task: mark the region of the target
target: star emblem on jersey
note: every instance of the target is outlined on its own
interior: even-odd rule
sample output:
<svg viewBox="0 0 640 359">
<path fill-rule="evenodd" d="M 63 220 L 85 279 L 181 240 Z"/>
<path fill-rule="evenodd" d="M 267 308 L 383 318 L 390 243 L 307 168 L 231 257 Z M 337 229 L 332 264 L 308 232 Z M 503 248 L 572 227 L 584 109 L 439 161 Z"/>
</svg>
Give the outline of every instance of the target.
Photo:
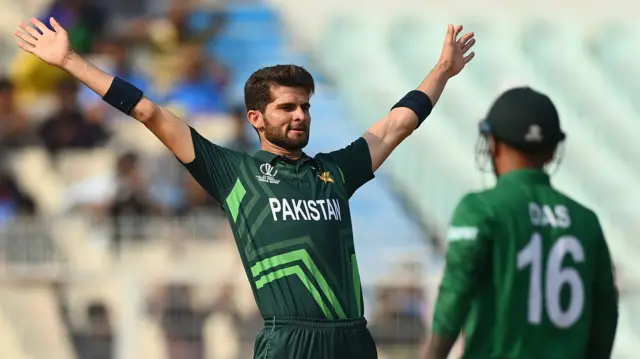
<svg viewBox="0 0 640 359">
<path fill-rule="evenodd" d="M 277 175 L 278 171 L 275 167 L 268 163 L 263 163 L 265 164 L 260 165 L 259 169 L 262 174 L 260 177 L 260 175 L 256 176 L 258 180 L 259 181 L 268 183 L 277 184 L 281 181 L 274 178 Z"/>
<path fill-rule="evenodd" d="M 327 172 L 323 172 L 319 177 L 323 182 L 328 183 L 335 183 L 333 179 L 330 174 L 330 172 L 326 171 Z"/>
</svg>

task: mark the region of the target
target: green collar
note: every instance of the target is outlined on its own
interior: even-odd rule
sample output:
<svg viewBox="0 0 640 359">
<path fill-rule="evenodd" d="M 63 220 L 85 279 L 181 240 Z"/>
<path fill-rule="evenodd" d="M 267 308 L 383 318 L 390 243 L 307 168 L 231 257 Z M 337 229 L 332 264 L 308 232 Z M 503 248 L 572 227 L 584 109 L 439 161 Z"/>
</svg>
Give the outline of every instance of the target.
<svg viewBox="0 0 640 359">
<path fill-rule="evenodd" d="M 511 183 L 516 182 L 530 184 L 543 184 L 550 185 L 550 179 L 548 174 L 541 170 L 535 169 L 530 169 L 528 168 L 526 169 L 513 170 L 499 177 L 498 184 L 503 183 Z"/>
<path fill-rule="evenodd" d="M 260 150 L 255 153 L 254 157 L 266 163 L 272 163 L 275 159 L 286 160 L 292 162 L 305 162 L 311 159 L 307 154 L 303 152 L 301 158 L 297 160 L 292 160 L 286 159 L 286 157 L 262 150 Z"/>
</svg>

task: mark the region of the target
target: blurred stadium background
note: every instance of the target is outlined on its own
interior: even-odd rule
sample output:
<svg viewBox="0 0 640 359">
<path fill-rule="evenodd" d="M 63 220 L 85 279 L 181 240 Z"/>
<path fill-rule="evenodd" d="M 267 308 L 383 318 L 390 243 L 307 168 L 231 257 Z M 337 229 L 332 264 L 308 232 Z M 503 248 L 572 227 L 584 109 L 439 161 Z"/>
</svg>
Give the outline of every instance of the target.
<svg viewBox="0 0 640 359">
<path fill-rule="evenodd" d="M 492 185 L 492 178 L 477 173 L 473 159 L 477 123 L 501 90 L 524 83 L 549 94 L 557 104 L 568 136 L 564 161 L 554 177 L 556 186 L 596 209 L 603 222 L 615 260 L 622 295 L 619 331 L 614 359 L 640 358 L 640 266 L 636 235 L 640 230 L 640 147 L 639 143 L 640 27 L 635 18 L 639 4 L 622 0 L 564 1 L 498 0 L 458 3 L 439 0 L 351 1 L 99 0 L 0 0 L 0 60 L 3 72 L 0 91 L 0 358 L 23 359 L 250 359 L 255 335 L 262 325 L 226 222 L 218 209 L 161 144 L 141 125 L 114 112 L 81 86 L 31 56 L 16 51 L 12 34 L 18 22 L 34 15 L 44 19 L 53 15 L 70 30 L 74 47 L 102 67 L 146 89 L 149 96 L 173 108 L 214 142 L 250 152 L 256 149 L 256 139 L 243 118 L 242 87 L 249 73 L 265 64 L 294 63 L 308 67 L 319 84 L 313 101 L 313 137 L 307 152 L 331 150 L 348 144 L 425 76 L 437 59 L 447 22 L 460 23 L 477 34 L 476 59 L 461 76 L 452 81 L 427 124 L 396 151 L 377 178 L 354 197 L 352 207 L 367 317 L 383 358 L 401 359 L 418 358 L 425 340 L 442 264 L 442 234 L 455 204 L 464 192 Z"/>
</svg>

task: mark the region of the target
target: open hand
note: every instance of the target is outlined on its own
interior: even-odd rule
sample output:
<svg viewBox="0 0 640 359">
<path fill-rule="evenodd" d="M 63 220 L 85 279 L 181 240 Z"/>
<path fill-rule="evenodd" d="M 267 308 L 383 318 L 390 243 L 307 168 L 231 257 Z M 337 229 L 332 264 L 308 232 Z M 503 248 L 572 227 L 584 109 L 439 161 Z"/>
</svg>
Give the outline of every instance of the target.
<svg viewBox="0 0 640 359">
<path fill-rule="evenodd" d="M 464 68 L 466 64 L 472 60 L 476 53 L 472 52 L 468 53 L 475 43 L 474 33 L 472 32 L 467 33 L 458 39 L 459 35 L 463 29 L 462 25 L 456 26 L 449 24 L 444 44 L 439 61 L 439 64 L 449 77 L 453 77 L 459 73 Z"/>
<path fill-rule="evenodd" d="M 52 31 L 44 24 L 39 20 L 35 18 L 30 18 L 31 24 L 27 24 L 23 22 L 18 25 L 20 29 L 16 31 L 15 36 L 19 39 L 17 45 L 23 50 L 33 54 L 49 64 L 59 67 L 63 67 L 66 61 L 72 52 L 67 31 L 52 17 L 49 22 L 55 31 Z"/>
</svg>

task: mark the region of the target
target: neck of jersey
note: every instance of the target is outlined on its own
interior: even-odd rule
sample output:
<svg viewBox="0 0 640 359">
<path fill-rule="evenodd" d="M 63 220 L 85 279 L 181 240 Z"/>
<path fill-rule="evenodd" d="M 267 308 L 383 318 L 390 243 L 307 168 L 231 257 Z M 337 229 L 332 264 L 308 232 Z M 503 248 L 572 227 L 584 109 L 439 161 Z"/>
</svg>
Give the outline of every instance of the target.
<svg viewBox="0 0 640 359">
<path fill-rule="evenodd" d="M 528 168 L 512 170 L 502 175 L 498 178 L 498 184 L 507 183 L 512 183 L 516 182 L 532 184 L 550 184 L 550 179 L 548 174 L 542 170 L 538 169 Z"/>
</svg>

